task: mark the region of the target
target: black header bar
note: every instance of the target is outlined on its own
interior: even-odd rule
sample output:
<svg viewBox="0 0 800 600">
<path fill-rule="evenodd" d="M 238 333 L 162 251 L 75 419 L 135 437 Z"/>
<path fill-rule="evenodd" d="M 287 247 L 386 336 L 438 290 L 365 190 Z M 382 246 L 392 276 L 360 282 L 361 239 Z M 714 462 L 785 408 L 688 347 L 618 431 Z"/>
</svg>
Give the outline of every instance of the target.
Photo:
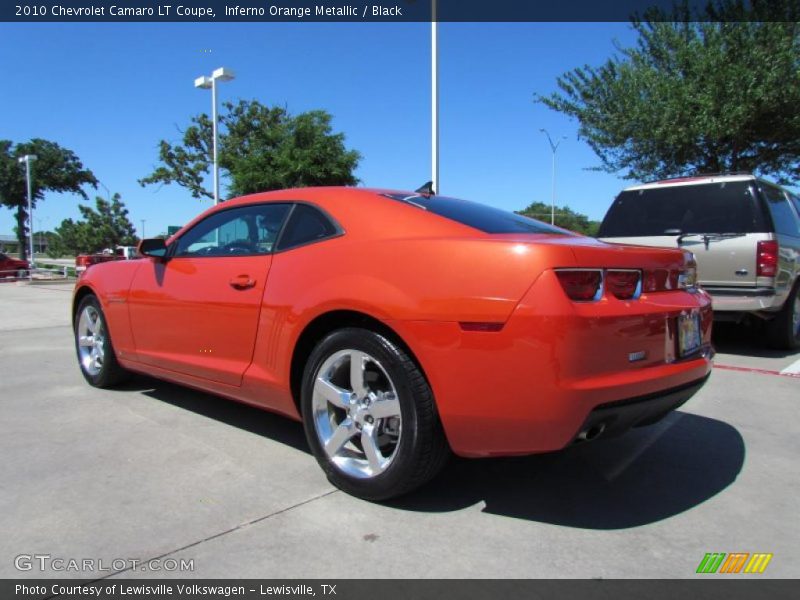
<svg viewBox="0 0 800 600">
<path fill-rule="evenodd" d="M 446 22 L 627 22 L 634 15 L 643 15 L 648 9 L 657 8 L 670 15 L 675 0 L 569 0 L 562 2 L 541 0 L 254 0 L 78 0 L 17 0 L 0 5 L 0 21 L 7 22 L 319 22 L 430 22 L 433 18 L 433 3 L 436 7 L 436 21 Z M 699 20 L 705 20 L 704 13 L 705 0 L 689 0 L 690 7 Z"/>
</svg>

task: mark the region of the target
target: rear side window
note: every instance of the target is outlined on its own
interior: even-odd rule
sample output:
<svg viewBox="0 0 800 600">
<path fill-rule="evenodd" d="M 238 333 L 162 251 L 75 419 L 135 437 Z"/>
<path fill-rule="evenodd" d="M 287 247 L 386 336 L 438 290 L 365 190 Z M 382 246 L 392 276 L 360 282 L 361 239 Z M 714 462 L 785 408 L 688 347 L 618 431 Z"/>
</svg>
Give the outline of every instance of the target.
<svg viewBox="0 0 800 600">
<path fill-rule="evenodd" d="M 782 190 L 768 185 L 762 185 L 760 189 L 766 199 L 773 221 L 776 233 L 796 237 L 800 237 L 800 232 L 798 228 L 798 222 L 786 196 Z"/>
<path fill-rule="evenodd" d="M 788 194 L 793 204 L 798 215 L 799 217 L 800 215 L 800 198 L 792 194 Z"/>
<path fill-rule="evenodd" d="M 407 195 L 397 194 L 384 194 L 388 198 L 407 203 L 435 214 L 490 234 L 533 233 L 542 233 L 568 235 L 567 232 L 530 218 L 475 202 L 442 196 Z"/>
<path fill-rule="evenodd" d="M 619 194 L 606 215 L 598 232 L 598 237 L 628 237 L 669 235 L 678 230 L 683 233 L 751 233 L 768 231 L 763 213 L 759 210 L 752 190 L 751 181 L 736 181 L 713 184 L 671 186 L 625 191 Z"/>
<path fill-rule="evenodd" d="M 281 236 L 278 246 L 278 250 L 283 250 L 330 237 L 338 233 L 338 228 L 331 222 L 329 218 L 316 208 L 303 204 L 297 204 L 294 208 L 284 231 Z"/>
</svg>

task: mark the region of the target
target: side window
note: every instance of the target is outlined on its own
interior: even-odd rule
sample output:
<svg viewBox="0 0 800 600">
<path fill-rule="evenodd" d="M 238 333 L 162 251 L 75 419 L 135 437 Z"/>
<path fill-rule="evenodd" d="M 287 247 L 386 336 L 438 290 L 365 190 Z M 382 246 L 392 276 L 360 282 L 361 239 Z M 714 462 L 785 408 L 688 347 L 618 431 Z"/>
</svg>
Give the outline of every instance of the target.
<svg viewBox="0 0 800 600">
<path fill-rule="evenodd" d="M 766 198 L 775 227 L 776 233 L 796 237 L 800 237 L 800 226 L 785 194 L 780 189 L 766 185 L 762 185 L 761 190 Z"/>
<path fill-rule="evenodd" d="M 290 206 L 286 204 L 259 204 L 229 209 L 216 213 L 197 224 L 178 239 L 172 255 L 176 257 L 232 256 L 268 254 L 272 252 L 274 244 Z"/>
<path fill-rule="evenodd" d="M 303 204 L 297 204 L 292 213 L 279 243 L 279 250 L 283 250 L 326 238 L 336 234 L 338 230 L 326 215 L 317 209 L 311 206 Z"/>
<path fill-rule="evenodd" d="M 800 217 L 800 198 L 792 194 L 789 194 L 789 196 L 794 205 L 794 206 L 799 217 Z"/>
</svg>

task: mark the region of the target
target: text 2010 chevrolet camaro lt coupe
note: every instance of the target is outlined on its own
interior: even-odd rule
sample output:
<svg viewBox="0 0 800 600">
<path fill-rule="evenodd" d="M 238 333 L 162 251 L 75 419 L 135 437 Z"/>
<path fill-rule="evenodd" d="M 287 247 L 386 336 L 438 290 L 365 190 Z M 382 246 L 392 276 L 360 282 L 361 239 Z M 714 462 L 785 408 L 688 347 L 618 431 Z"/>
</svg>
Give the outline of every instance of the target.
<svg viewBox="0 0 800 600">
<path fill-rule="evenodd" d="M 90 384 L 103 387 L 119 382 L 129 370 L 144 373 L 268 409 L 303 421 L 310 446 L 329 479 L 342 490 L 367 499 L 384 499 L 407 492 L 435 476 L 450 452 L 469 457 L 540 453 L 654 422 L 695 394 L 711 372 L 711 306 L 708 294 L 694 287 L 693 255 L 683 251 L 607 244 L 488 206 L 438 195 L 349 188 L 308 188 L 258 194 L 232 200 L 208 210 L 168 240 L 143 240 L 140 260 L 101 263 L 88 268 L 76 284 L 73 308 L 76 347 L 81 370 Z"/>
</svg>

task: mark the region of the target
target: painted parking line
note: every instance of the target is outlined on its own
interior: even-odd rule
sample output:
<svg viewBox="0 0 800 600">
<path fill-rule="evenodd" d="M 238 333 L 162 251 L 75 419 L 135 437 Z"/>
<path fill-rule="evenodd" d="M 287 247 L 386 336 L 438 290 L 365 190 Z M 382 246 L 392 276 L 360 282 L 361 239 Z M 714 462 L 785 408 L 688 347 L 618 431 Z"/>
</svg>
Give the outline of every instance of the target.
<svg viewBox="0 0 800 600">
<path fill-rule="evenodd" d="M 796 378 L 800 378 L 800 360 L 782 371 L 770 370 L 746 367 L 735 366 L 731 365 L 715 364 L 713 369 L 729 370 L 733 371 L 754 373 L 767 375 L 791 377 Z"/>
<path fill-rule="evenodd" d="M 780 372 L 783 375 L 800 375 L 800 359 L 799 359 Z"/>
</svg>

